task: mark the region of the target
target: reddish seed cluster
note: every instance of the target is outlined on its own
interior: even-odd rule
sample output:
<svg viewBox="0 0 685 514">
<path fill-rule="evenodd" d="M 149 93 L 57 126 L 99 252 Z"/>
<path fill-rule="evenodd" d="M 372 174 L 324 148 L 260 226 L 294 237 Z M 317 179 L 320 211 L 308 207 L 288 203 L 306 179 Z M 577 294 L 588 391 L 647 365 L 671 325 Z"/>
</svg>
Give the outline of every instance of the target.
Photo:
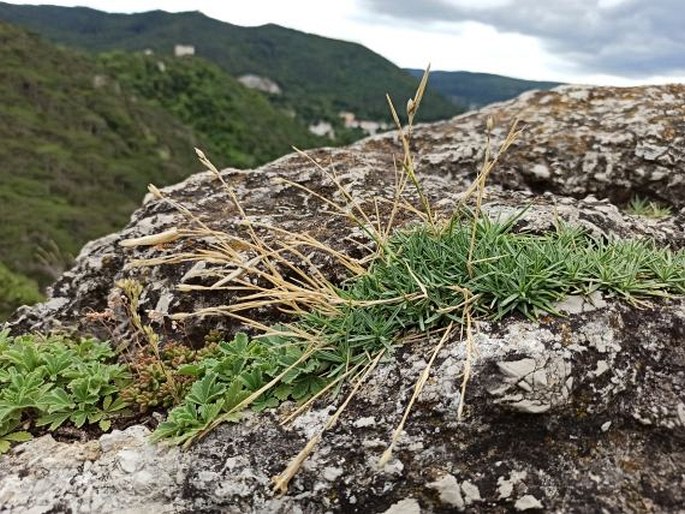
<svg viewBox="0 0 685 514">
<path fill-rule="evenodd" d="M 124 401 L 137 405 L 141 413 L 157 407 L 169 408 L 173 407 L 179 398 L 183 398 L 195 378 L 178 373 L 179 367 L 196 362 L 216 352 L 217 344 L 213 343 L 198 351 L 193 350 L 180 343 L 170 342 L 160 351 L 159 359 L 151 350 L 144 350 L 135 355 L 134 360 L 129 367 L 134 381 L 122 391 L 121 396 Z"/>
</svg>

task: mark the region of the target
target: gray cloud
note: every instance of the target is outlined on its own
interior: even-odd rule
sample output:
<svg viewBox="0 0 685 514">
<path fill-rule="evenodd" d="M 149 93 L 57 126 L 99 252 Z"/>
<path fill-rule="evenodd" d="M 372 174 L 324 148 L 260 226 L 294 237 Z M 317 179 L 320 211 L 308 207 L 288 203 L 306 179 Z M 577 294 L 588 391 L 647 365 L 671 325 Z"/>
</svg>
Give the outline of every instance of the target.
<svg viewBox="0 0 685 514">
<path fill-rule="evenodd" d="M 497 7 L 482 7 L 480 0 L 462 1 L 459 6 L 444 0 L 362 0 L 361 4 L 370 12 L 424 25 L 428 22 L 454 22 L 475 21 L 495 27 L 498 31 L 522 34 L 539 38 L 547 50 L 563 59 L 578 72 L 611 74 L 631 78 L 639 78 L 651 75 L 673 75 L 685 73 L 685 6 L 682 0 L 628 0 L 612 7 L 600 7 L 600 0 L 511 0 L 509 5 Z"/>
</svg>

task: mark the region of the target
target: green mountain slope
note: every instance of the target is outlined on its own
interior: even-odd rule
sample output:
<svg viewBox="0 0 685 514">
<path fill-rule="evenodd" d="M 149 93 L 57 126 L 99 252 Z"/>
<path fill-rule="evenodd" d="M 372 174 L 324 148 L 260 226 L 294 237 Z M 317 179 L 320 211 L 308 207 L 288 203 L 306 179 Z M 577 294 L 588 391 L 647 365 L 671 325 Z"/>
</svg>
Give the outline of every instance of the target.
<svg viewBox="0 0 685 514">
<path fill-rule="evenodd" d="M 547 90 L 562 84 L 557 82 L 530 81 L 492 74 L 460 71 L 455 72 L 435 71 L 431 73 L 431 86 L 457 105 L 464 106 L 470 109 L 484 106 L 490 103 L 512 99 L 526 91 L 536 89 Z M 409 68 L 407 71 L 416 77 L 420 77 L 424 71 Z"/>
<path fill-rule="evenodd" d="M 263 95 L 245 87 L 218 67 L 198 57 L 186 58 L 165 57 L 138 53 L 113 52 L 99 55 L 97 60 L 107 74 L 114 77 L 127 92 L 146 99 L 170 113 L 194 130 L 203 147 L 210 151 L 210 156 L 216 165 L 246 168 L 258 166 L 290 152 L 293 145 L 302 148 L 321 146 L 329 141 L 311 134 L 305 126 L 273 107 Z"/>
<path fill-rule="evenodd" d="M 63 253 L 73 254 L 87 241 L 124 224 L 145 193 L 148 182 L 167 184 L 181 179 L 199 168 L 192 148 L 199 143 L 192 131 L 164 111 L 130 99 L 114 81 L 102 76 L 94 63 L 79 54 L 58 49 L 10 25 L 0 23 L 0 220 L 0 260 L 12 270 L 32 277 L 44 284 L 52 279 L 50 270 L 36 259 L 38 248 L 51 248 L 54 242 Z"/>
<path fill-rule="evenodd" d="M 0 262 L 0 322 L 4 321 L 19 305 L 30 305 L 42 300 L 43 298 L 36 283 L 23 275 L 11 272 L 5 265 Z"/>
<path fill-rule="evenodd" d="M 198 12 L 172 14 L 160 11 L 128 15 L 107 13 L 85 8 L 66 8 L 50 6 L 23 6 L 0 3 L 0 18 L 32 29 L 54 41 L 92 51 L 153 49 L 156 53 L 169 54 L 176 44 L 193 45 L 198 55 L 215 63 L 232 75 L 254 74 L 274 80 L 283 90 L 282 97 L 271 97 L 278 105 L 294 109 L 301 119 L 310 122 L 323 118 L 336 122 L 340 110 L 352 111 L 361 119 L 390 120 L 384 96 L 388 91 L 400 106 L 413 94 L 418 81 L 389 61 L 360 45 L 311 35 L 274 25 L 245 28 L 214 20 Z M 458 113 L 458 108 L 434 91 L 429 92 L 422 104 L 421 115 L 423 120 L 443 119 Z"/>
<path fill-rule="evenodd" d="M 289 152 L 293 144 L 303 148 L 321 145 L 323 140 L 310 134 L 306 127 L 272 106 L 263 95 L 247 89 L 215 65 L 198 58 L 186 59 L 118 53 L 91 56 L 56 47 L 23 30 L 0 21 L 0 221 L 0 282 L 0 319 L 23 299 L 38 298 L 35 282 L 23 280 L 27 276 L 42 285 L 48 284 L 85 242 L 122 227 L 145 194 L 148 182 L 161 186 L 174 183 L 201 169 L 193 147 L 202 147 L 218 166 L 255 167 Z"/>
</svg>

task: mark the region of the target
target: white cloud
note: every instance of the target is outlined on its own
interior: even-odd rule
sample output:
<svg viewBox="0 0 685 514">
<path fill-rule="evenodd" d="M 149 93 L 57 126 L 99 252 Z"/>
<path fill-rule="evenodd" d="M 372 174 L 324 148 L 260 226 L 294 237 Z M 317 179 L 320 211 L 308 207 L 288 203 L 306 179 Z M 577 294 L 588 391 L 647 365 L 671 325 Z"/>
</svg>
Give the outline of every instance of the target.
<svg viewBox="0 0 685 514">
<path fill-rule="evenodd" d="M 499 34 L 513 33 L 532 37 L 539 41 L 544 52 L 568 63 L 549 69 L 553 73 L 571 73 L 576 77 L 603 76 L 645 81 L 661 76 L 671 77 L 675 80 L 685 75 L 685 13 L 681 0 L 527 0 L 512 0 L 505 5 L 492 5 L 487 7 L 481 2 L 434 0 L 419 2 L 412 0 L 363 0 L 370 19 L 374 13 L 401 19 L 419 26 L 429 26 L 433 23 L 462 23 L 466 21 L 480 22 L 495 28 Z"/>
<path fill-rule="evenodd" d="M 609 9 L 624 3 L 628 0 L 599 0 L 599 1 L 598 5 L 600 9 Z"/>
</svg>

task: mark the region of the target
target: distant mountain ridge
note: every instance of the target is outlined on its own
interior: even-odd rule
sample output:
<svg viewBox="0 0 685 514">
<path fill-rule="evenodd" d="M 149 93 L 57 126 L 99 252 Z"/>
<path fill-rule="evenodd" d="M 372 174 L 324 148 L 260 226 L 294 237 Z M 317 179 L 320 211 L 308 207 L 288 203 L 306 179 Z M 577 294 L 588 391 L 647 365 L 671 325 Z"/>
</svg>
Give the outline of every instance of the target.
<svg viewBox="0 0 685 514">
<path fill-rule="evenodd" d="M 148 49 L 163 55 L 172 54 L 175 45 L 193 46 L 197 55 L 216 64 L 232 76 L 254 75 L 271 81 L 282 91 L 282 95 L 269 95 L 269 99 L 275 106 L 296 114 L 307 125 L 322 120 L 330 121 L 339 132 L 343 125 L 339 117 L 340 112 L 353 112 L 358 119 L 390 121 L 385 100 L 386 92 L 401 106 L 413 93 L 422 70 L 411 69 L 403 70 L 381 56 L 358 44 L 331 39 L 270 24 L 257 27 L 242 27 L 210 18 L 198 11 L 173 13 L 158 10 L 132 14 L 108 13 L 84 7 L 69 8 L 46 5 L 15 5 L 0 2 L 0 18 L 36 31 L 52 41 L 92 52 L 119 50 L 140 51 Z M 469 109 L 512 98 L 530 89 L 550 89 L 562 83 L 549 81 L 532 81 L 485 73 L 434 71 L 420 114 L 422 122 L 445 119 Z"/>
<path fill-rule="evenodd" d="M 282 95 L 269 97 L 271 101 L 282 108 L 294 110 L 299 118 L 309 123 L 324 119 L 340 125 L 339 112 L 351 111 L 360 119 L 391 121 L 384 96 L 388 92 L 400 106 L 414 93 L 418 80 L 386 59 L 361 45 L 312 35 L 271 24 L 258 27 L 242 27 L 212 19 L 198 12 L 172 13 L 157 11 L 133 14 L 113 14 L 85 8 L 16 5 L 0 3 L 0 19 L 29 28 L 56 42 L 94 52 L 117 50 L 150 50 L 162 54 L 170 54 L 176 44 L 193 45 L 197 55 L 213 62 L 235 77 L 252 74 L 271 79 L 282 89 Z M 428 121 L 448 118 L 460 112 L 459 108 L 435 91 L 429 90 L 422 104 L 421 120 Z"/>
<path fill-rule="evenodd" d="M 493 74 L 462 71 L 432 71 L 431 75 L 430 86 L 458 105 L 470 109 L 481 107 L 491 103 L 511 99 L 526 91 L 534 89 L 548 90 L 563 84 L 559 82 L 541 81 L 532 81 Z M 420 77 L 424 70 L 412 69 L 406 69 L 409 73 L 416 77 Z"/>
</svg>

